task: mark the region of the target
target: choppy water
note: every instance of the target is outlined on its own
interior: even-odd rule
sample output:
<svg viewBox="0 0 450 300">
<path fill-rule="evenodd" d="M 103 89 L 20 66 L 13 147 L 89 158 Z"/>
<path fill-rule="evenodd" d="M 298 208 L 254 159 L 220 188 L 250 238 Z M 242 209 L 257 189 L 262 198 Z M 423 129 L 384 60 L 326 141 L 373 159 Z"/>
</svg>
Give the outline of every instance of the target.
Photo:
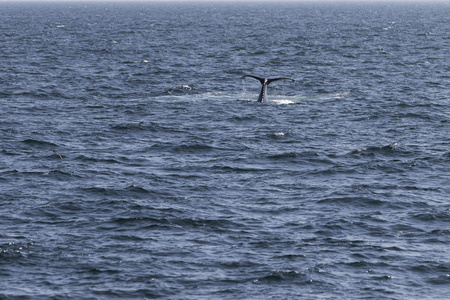
<svg viewBox="0 0 450 300">
<path fill-rule="evenodd" d="M 446 4 L 276 4 L 184 4 L 0 4 L 0 299 L 109 299 L 114 298 L 225 299 L 450 299 L 450 189 L 449 185 L 450 147 L 450 6 Z M 253 79 L 239 80 L 246 73 L 261 76 L 291 76 L 297 83 L 277 82 L 269 86 L 269 105 L 255 103 L 261 85 Z"/>
</svg>

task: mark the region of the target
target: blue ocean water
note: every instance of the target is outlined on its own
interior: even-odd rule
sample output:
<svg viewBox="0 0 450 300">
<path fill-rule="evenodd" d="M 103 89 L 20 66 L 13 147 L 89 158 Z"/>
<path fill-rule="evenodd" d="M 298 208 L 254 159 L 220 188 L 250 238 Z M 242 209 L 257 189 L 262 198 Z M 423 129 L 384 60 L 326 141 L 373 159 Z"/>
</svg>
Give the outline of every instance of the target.
<svg viewBox="0 0 450 300">
<path fill-rule="evenodd" d="M 0 3 L 0 299 L 8 299 L 344 299 L 449 299 L 450 291 L 450 137 L 450 7 L 449 3 L 420 4 L 298 4 L 64 3 Z M 278 82 L 269 85 L 269 104 L 256 103 L 260 85 L 255 79 L 240 79 L 243 74 L 272 77 L 285 76 L 296 78 L 296 83 Z"/>
</svg>

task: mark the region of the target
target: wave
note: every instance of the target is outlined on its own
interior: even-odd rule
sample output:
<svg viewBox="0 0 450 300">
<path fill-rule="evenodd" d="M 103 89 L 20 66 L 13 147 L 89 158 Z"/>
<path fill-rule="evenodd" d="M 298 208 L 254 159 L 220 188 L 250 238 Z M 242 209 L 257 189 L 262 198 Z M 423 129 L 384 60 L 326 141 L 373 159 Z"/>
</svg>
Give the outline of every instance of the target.
<svg viewBox="0 0 450 300">
<path fill-rule="evenodd" d="M 288 270 L 282 271 L 278 270 L 276 271 L 270 273 L 270 274 L 260 277 L 253 281 L 255 283 L 267 283 L 288 282 L 297 282 L 301 284 L 308 284 L 311 282 L 310 281 L 306 275 L 293 270 Z"/>
<path fill-rule="evenodd" d="M 190 153 L 209 152 L 215 150 L 215 147 L 212 146 L 207 144 L 199 143 L 187 143 L 183 144 L 177 145 L 172 148 L 175 153 Z"/>
<path fill-rule="evenodd" d="M 404 146 L 404 145 L 399 144 L 396 142 L 383 146 L 371 146 L 357 149 L 349 153 L 351 154 L 364 155 L 375 155 L 379 154 L 386 155 L 401 154 L 406 153 Z"/>
<path fill-rule="evenodd" d="M 197 92 L 196 89 L 184 84 L 183 86 L 172 88 L 165 93 L 158 95 L 154 98 L 155 100 L 170 101 L 185 101 L 189 102 L 194 101 L 206 101 L 219 102 L 230 101 L 249 102 L 253 102 L 256 104 L 264 104 L 285 105 L 300 104 L 305 101 L 309 101 L 315 98 L 302 95 L 301 94 L 297 95 L 286 96 L 274 94 L 269 96 L 269 100 L 268 103 L 259 103 L 256 101 L 258 95 L 253 94 L 237 93 L 215 92 Z M 330 98 L 335 99 L 331 95 Z M 319 98 L 323 100 L 323 96 Z"/>
<path fill-rule="evenodd" d="M 343 196 L 341 197 L 331 197 L 323 199 L 318 201 L 319 204 L 330 204 L 349 205 L 353 207 L 379 207 L 379 206 L 387 204 L 387 202 L 373 198 L 368 197 L 364 196 Z"/>
<path fill-rule="evenodd" d="M 55 148 L 59 146 L 58 145 L 51 142 L 44 141 L 32 139 L 27 139 L 20 141 L 23 143 L 30 146 L 38 146 L 42 148 L 43 147 Z"/>
<path fill-rule="evenodd" d="M 124 123 L 114 124 L 110 125 L 111 129 L 121 131 L 146 131 L 155 132 L 168 131 L 172 131 L 174 130 L 169 127 L 171 126 L 164 124 L 166 123 L 158 122 L 148 122 L 140 121 L 142 122 L 130 123 Z"/>
<path fill-rule="evenodd" d="M 171 95 L 174 94 L 184 94 L 191 91 L 195 90 L 195 88 L 189 85 L 185 84 L 183 85 L 170 88 L 166 91 L 166 93 Z"/>
<path fill-rule="evenodd" d="M 109 164 L 121 164 L 122 162 L 115 158 L 112 158 L 98 157 L 83 155 L 83 154 L 76 157 L 76 160 L 79 160 L 85 162 L 99 162 Z M 127 159 L 126 157 L 125 159 Z"/>
</svg>

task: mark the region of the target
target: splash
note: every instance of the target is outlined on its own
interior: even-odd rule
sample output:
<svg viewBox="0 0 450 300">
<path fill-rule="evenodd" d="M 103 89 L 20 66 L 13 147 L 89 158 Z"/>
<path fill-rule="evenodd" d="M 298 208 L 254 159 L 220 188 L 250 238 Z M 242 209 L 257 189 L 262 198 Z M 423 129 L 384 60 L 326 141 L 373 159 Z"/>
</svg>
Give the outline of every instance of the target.
<svg viewBox="0 0 450 300">
<path fill-rule="evenodd" d="M 285 99 L 281 99 L 279 100 L 275 100 L 269 101 L 275 104 L 282 105 L 293 104 L 296 102 L 291 100 Z"/>
</svg>

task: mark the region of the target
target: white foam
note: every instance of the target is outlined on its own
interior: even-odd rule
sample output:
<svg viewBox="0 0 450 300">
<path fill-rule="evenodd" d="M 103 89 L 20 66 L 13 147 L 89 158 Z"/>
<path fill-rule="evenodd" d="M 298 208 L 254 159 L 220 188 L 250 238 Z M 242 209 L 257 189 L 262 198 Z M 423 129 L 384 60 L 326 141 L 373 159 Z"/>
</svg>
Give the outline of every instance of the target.
<svg viewBox="0 0 450 300">
<path fill-rule="evenodd" d="M 269 102 L 271 102 L 275 104 L 283 105 L 290 104 L 294 104 L 295 102 L 291 100 L 283 99 L 279 99 L 281 100 L 274 100 L 270 101 L 269 99 Z"/>
</svg>

